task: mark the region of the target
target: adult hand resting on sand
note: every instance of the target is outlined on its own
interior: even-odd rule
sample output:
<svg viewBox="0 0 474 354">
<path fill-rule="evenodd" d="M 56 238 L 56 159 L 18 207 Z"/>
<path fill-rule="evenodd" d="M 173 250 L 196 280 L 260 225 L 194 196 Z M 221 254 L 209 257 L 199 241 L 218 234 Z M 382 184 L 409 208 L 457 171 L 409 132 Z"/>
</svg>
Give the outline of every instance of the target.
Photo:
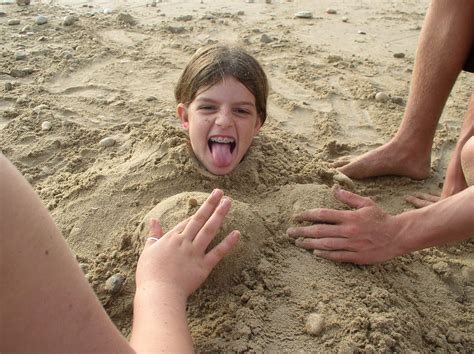
<svg viewBox="0 0 474 354">
<path fill-rule="evenodd" d="M 77 262 L 41 200 L 28 183 L 5 157 L 0 153 L 0 237 L 2 289 L 0 293 L 0 315 L 2 322 L 0 329 L 0 352 L 121 353 L 150 352 L 193 352 L 192 342 L 186 319 L 186 299 L 206 278 L 214 266 L 232 249 L 239 237 L 238 231 L 232 232 L 218 245 L 206 253 L 207 247 L 215 235 L 230 207 L 230 200 L 223 198 L 223 191 L 215 190 L 194 215 L 163 236 L 158 222 L 152 220 L 150 229 L 155 239 L 148 239 L 139 260 L 136 275 L 137 288 L 134 301 L 134 318 L 132 337 L 129 344 L 110 320 L 85 278 Z"/>
<path fill-rule="evenodd" d="M 425 208 L 413 210 L 392 216 L 385 212 L 370 199 L 336 187 L 333 190 L 335 198 L 356 210 L 313 209 L 297 214 L 294 218 L 298 222 L 310 221 L 313 225 L 288 228 L 288 236 L 296 239 L 295 244 L 300 247 L 312 250 L 315 255 L 335 261 L 363 264 L 372 264 L 382 262 L 403 254 L 429 247 L 462 240 L 474 236 L 474 230 L 474 185 L 457 194 Z"/>
</svg>

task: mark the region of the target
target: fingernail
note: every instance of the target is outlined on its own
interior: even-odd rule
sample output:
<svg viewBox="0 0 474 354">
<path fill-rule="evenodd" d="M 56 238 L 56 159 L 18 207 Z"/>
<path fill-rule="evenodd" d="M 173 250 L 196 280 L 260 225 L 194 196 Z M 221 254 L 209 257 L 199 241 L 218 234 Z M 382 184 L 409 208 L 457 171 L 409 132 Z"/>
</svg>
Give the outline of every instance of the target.
<svg viewBox="0 0 474 354">
<path fill-rule="evenodd" d="M 231 199 L 227 197 L 224 197 L 220 202 L 221 206 L 226 206 L 224 207 L 230 206 L 231 202 Z"/>
</svg>

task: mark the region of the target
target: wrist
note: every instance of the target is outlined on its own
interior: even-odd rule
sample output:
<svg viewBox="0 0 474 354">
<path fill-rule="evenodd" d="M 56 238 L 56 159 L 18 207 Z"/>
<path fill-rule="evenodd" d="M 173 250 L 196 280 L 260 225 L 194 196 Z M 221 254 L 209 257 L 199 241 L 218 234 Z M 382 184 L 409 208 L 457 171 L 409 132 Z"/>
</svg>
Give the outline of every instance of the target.
<svg viewBox="0 0 474 354">
<path fill-rule="evenodd" d="M 160 299 L 160 302 L 169 302 L 186 305 L 188 296 L 184 290 L 180 287 L 173 283 L 152 281 L 147 281 L 136 285 L 135 302 L 144 300 L 149 299 L 153 299 L 156 303 L 156 299 Z"/>
</svg>

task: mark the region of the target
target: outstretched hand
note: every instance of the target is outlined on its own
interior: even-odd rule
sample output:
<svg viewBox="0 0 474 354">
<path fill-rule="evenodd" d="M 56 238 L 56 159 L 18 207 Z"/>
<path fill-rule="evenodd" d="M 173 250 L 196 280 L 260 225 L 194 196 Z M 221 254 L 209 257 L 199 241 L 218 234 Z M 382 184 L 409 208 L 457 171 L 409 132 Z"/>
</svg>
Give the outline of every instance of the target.
<svg viewBox="0 0 474 354">
<path fill-rule="evenodd" d="M 296 239 L 295 244 L 300 247 L 311 250 L 316 255 L 334 261 L 362 264 L 371 264 L 386 261 L 400 254 L 399 249 L 394 238 L 397 230 L 393 217 L 386 213 L 369 198 L 363 197 L 336 187 L 332 189 L 335 197 L 355 210 L 314 209 L 305 211 L 294 216 L 294 220 L 298 222 L 308 221 L 314 223 L 309 226 L 292 227 L 287 230 L 289 236 Z"/>
<path fill-rule="evenodd" d="M 138 262 L 136 277 L 137 287 L 150 284 L 172 288 L 186 298 L 201 285 L 215 266 L 236 244 L 240 236 L 239 231 L 234 230 L 216 246 L 206 253 L 207 248 L 217 233 L 231 207 L 231 200 L 223 196 L 223 192 L 216 188 L 208 198 L 193 216 L 181 222 L 164 235 L 159 221 L 155 219 L 150 220 L 150 236 L 147 240 L 143 251 Z"/>
</svg>

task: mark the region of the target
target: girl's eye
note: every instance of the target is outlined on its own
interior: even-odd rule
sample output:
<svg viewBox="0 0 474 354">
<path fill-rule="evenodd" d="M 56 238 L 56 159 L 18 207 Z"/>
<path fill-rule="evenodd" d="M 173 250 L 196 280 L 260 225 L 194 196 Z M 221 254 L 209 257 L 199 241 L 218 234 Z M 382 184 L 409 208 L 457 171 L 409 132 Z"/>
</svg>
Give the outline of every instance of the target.
<svg viewBox="0 0 474 354">
<path fill-rule="evenodd" d="M 204 106 L 199 106 L 198 109 L 201 110 L 211 110 L 215 109 L 215 107 L 210 105 L 202 105 Z"/>
<path fill-rule="evenodd" d="M 242 114 L 247 114 L 251 113 L 249 111 L 245 109 L 237 108 L 236 111 L 237 113 Z"/>
</svg>

